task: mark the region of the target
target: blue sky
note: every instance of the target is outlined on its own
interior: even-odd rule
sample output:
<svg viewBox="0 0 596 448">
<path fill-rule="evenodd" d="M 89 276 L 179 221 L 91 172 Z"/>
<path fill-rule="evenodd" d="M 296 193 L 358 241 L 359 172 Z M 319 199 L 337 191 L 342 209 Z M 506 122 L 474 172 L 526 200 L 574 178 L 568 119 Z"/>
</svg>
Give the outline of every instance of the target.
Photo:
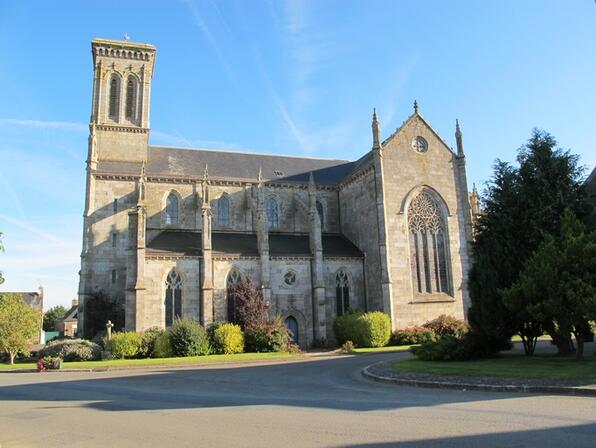
<svg viewBox="0 0 596 448">
<path fill-rule="evenodd" d="M 421 113 L 446 140 L 454 145 L 454 121 L 458 117 L 463 128 L 470 184 L 482 185 L 489 177 L 494 159 L 514 160 L 516 149 L 527 140 L 534 126 L 550 131 L 563 147 L 581 155 L 581 162 L 591 170 L 596 163 L 594 136 L 596 120 L 596 4 L 593 0 L 487 1 L 272 1 L 243 0 L 133 1 L 4 1 L 0 2 L 0 224 L 7 253 L 0 255 L 0 268 L 7 279 L 1 290 L 35 290 L 40 283 L 46 290 L 46 307 L 68 303 L 76 296 L 81 240 L 87 130 L 90 111 L 92 72 L 90 41 L 95 37 L 120 39 L 126 32 L 133 41 L 154 43 L 158 50 L 152 93 L 151 142 L 155 144 L 209 147 L 349 159 L 356 159 L 371 147 L 370 122 L 373 107 L 377 108 L 385 138 L 411 113 L 413 100 L 418 99 Z"/>
</svg>

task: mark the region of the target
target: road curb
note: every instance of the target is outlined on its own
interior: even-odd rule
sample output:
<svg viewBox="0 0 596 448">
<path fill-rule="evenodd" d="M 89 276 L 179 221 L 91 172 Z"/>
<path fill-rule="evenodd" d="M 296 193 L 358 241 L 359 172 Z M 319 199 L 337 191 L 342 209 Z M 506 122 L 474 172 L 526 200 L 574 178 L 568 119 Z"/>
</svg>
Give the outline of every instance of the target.
<svg viewBox="0 0 596 448">
<path fill-rule="evenodd" d="M 378 375 L 371 372 L 371 368 L 380 364 L 388 363 L 386 361 L 382 361 L 370 365 L 362 369 L 361 373 L 364 377 L 377 382 L 386 383 L 404 386 L 440 389 L 462 390 L 463 391 L 470 390 L 496 392 L 540 393 L 585 396 L 596 396 L 596 389 L 580 387 L 548 386 L 512 385 L 476 384 L 472 383 L 437 381 L 407 379 L 396 377 Z"/>
</svg>

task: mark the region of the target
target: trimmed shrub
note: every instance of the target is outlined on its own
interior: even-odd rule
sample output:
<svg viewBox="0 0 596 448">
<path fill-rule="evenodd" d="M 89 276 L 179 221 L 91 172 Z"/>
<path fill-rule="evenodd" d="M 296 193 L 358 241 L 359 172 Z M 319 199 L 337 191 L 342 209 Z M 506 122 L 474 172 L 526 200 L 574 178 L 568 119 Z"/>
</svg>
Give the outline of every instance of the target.
<svg viewBox="0 0 596 448">
<path fill-rule="evenodd" d="M 152 355 L 156 358 L 165 358 L 174 357 L 174 353 L 172 345 L 171 336 L 169 332 L 164 332 L 157 337 L 155 341 Z"/>
<path fill-rule="evenodd" d="M 207 333 L 203 327 L 194 320 L 187 318 L 182 318 L 175 321 L 171 330 L 171 339 L 174 356 L 181 357 L 206 355 L 210 353 L 209 341 Z"/>
<path fill-rule="evenodd" d="M 242 353 L 244 350 L 244 335 L 239 325 L 229 323 L 219 325 L 213 332 L 212 343 L 212 348 L 215 353 L 224 354 Z"/>
<path fill-rule="evenodd" d="M 245 344 L 247 352 L 278 352 L 287 350 L 290 342 L 289 333 L 280 316 L 277 316 L 269 322 L 258 325 L 246 330 L 245 335 Z"/>
<path fill-rule="evenodd" d="M 84 361 L 99 360 L 101 355 L 101 348 L 99 345 L 89 341 L 81 339 L 63 339 L 49 342 L 46 346 L 39 351 L 38 355 L 40 359 L 48 356 L 61 358 L 65 361 Z"/>
<path fill-rule="evenodd" d="M 141 343 L 139 349 L 138 356 L 142 358 L 147 358 L 153 356 L 156 341 L 158 337 L 162 335 L 166 331 L 158 327 L 153 327 L 148 329 L 141 333 Z"/>
<path fill-rule="evenodd" d="M 378 347 L 386 345 L 391 336 L 391 323 L 388 315 L 379 311 L 365 313 L 359 310 L 351 310 L 340 316 L 334 321 L 334 330 L 338 343 L 342 344 L 347 341 L 352 341 L 356 347 Z"/>
<path fill-rule="evenodd" d="M 443 314 L 436 318 L 423 324 L 422 327 L 431 330 L 439 337 L 446 336 L 462 337 L 466 333 L 469 331 L 469 325 L 464 321 L 448 315 Z"/>
<path fill-rule="evenodd" d="M 410 347 L 410 351 L 420 359 L 427 361 L 462 361 L 486 358 L 496 355 L 490 344 L 484 344 L 481 338 L 470 332 L 461 337 L 449 335 L 443 336 L 435 341 L 423 343 L 421 346 Z"/>
<path fill-rule="evenodd" d="M 394 331 L 392 335 L 389 345 L 395 346 L 423 344 L 423 343 L 435 341 L 437 337 L 433 331 L 420 326 L 416 326 Z"/>
<path fill-rule="evenodd" d="M 362 347 L 380 347 L 384 346 L 389 342 L 391 335 L 391 323 L 390 318 L 387 314 L 380 311 L 376 311 L 374 312 L 367 312 L 359 317 L 359 321 L 362 321 L 363 328 L 362 339 Z"/>
<path fill-rule="evenodd" d="M 338 343 L 342 344 L 349 340 L 353 342 L 356 346 L 361 346 L 363 339 L 362 332 L 363 334 L 363 326 L 359 318 L 364 313 L 359 310 L 348 310 L 347 312 L 335 319 L 333 326 L 335 335 Z"/>
<path fill-rule="evenodd" d="M 141 347 L 142 339 L 141 333 L 133 332 L 118 332 L 113 334 L 111 338 L 107 343 L 107 349 L 111 352 L 113 357 L 119 359 L 132 358 L 138 355 Z"/>
</svg>

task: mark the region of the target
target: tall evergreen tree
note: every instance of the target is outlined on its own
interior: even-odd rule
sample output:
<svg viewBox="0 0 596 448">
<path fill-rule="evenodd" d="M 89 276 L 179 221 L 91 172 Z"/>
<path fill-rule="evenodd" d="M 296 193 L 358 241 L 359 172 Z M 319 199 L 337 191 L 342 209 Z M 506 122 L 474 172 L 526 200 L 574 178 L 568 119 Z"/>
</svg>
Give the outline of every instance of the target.
<svg viewBox="0 0 596 448">
<path fill-rule="evenodd" d="M 525 145 L 519 149 L 517 160 L 519 167 L 515 167 L 499 160 L 495 164 L 493 177 L 489 182 L 483 205 L 483 213 L 478 222 L 476 238 L 473 248 L 469 286 L 471 301 L 469 316 L 473 336 L 496 351 L 504 348 L 513 334 L 521 331 L 524 323 L 504 305 L 499 290 L 508 288 L 517 280 L 525 262 L 537 248 L 546 233 L 555 234 L 559 232 L 560 221 L 564 210 L 568 207 L 580 217 L 586 216 L 588 208 L 581 182 L 583 170 L 578 164 L 578 157 L 565 150 L 558 148 L 555 139 L 548 133 L 534 128 L 531 137 Z M 563 352 L 568 341 L 555 341 Z"/>
</svg>

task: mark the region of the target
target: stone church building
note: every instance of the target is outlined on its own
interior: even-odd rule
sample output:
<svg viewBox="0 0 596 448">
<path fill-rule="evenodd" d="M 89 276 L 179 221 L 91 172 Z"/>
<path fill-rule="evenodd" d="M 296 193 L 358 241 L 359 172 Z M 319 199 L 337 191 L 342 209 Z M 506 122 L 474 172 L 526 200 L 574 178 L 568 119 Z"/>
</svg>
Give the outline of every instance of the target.
<svg viewBox="0 0 596 448">
<path fill-rule="evenodd" d="M 467 288 L 472 221 L 461 132 L 456 126 L 456 151 L 452 150 L 421 115 L 415 102 L 413 112 L 397 130 L 383 140 L 376 114 L 372 118 L 372 148 L 359 159 L 352 161 L 156 146 L 150 144 L 150 98 L 156 51 L 154 45 L 98 39 L 92 41 L 94 75 L 88 156 L 83 245 L 79 289 L 79 329 L 83 328 L 85 304 L 98 290 L 125 301 L 126 330 L 143 330 L 154 326 L 169 327 L 177 316 L 189 316 L 204 325 L 229 319 L 235 311 L 227 296 L 228 287 L 245 278 L 261 288 L 274 313 L 280 314 L 302 346 L 333 339 L 333 320 L 348 309 L 381 310 L 390 315 L 394 329 L 417 325 L 444 313 L 464 319 L 469 300 Z"/>
</svg>

